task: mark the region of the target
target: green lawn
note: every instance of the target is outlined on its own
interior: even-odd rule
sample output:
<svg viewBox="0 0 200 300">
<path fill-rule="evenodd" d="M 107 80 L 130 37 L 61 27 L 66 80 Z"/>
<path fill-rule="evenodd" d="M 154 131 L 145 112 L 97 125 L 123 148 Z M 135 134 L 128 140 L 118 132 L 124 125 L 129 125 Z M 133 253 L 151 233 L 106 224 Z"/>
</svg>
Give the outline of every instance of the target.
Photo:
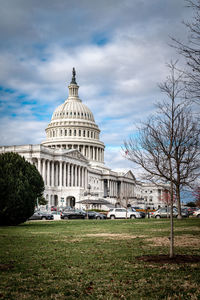
<svg viewBox="0 0 200 300">
<path fill-rule="evenodd" d="M 200 291 L 199 287 L 200 277 L 200 262 L 186 263 L 164 263 L 146 262 L 139 260 L 137 256 L 169 254 L 169 220 L 162 220 L 144 219 L 142 220 L 103 220 L 99 221 L 93 220 L 49 221 L 32 221 L 16 227 L 0 227 L 0 299 L 114 299 L 200 299 Z M 175 220 L 176 254 L 183 255 L 200 255 L 200 219 L 190 219 L 184 220 Z"/>
</svg>

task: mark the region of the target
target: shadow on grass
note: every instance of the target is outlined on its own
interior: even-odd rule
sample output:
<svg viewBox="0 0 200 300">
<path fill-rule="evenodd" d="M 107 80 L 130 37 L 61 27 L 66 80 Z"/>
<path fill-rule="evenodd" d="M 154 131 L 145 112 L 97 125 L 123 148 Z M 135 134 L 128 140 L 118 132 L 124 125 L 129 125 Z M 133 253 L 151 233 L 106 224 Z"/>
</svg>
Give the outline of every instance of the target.
<svg viewBox="0 0 200 300">
<path fill-rule="evenodd" d="M 174 264 L 191 263 L 196 263 L 200 262 L 200 256 L 198 255 L 176 255 L 172 258 L 169 257 L 169 255 L 148 255 L 144 256 L 136 257 L 137 260 L 142 261 L 149 263 L 153 263 L 164 264 Z"/>
</svg>

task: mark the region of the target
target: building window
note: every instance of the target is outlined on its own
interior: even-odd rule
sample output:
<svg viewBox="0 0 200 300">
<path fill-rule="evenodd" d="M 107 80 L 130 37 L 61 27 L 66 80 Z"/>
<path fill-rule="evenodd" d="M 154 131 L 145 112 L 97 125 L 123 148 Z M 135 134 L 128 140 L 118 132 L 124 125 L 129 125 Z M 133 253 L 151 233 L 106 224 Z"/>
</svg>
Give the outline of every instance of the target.
<svg viewBox="0 0 200 300">
<path fill-rule="evenodd" d="M 74 130 L 74 136 L 76 136 L 76 130 Z"/>
<path fill-rule="evenodd" d="M 85 137 L 85 129 L 83 132 L 83 137 Z"/>
<path fill-rule="evenodd" d="M 65 130 L 65 136 L 67 136 L 67 130 Z"/>
<path fill-rule="evenodd" d="M 90 132 L 88 130 L 88 134 L 87 135 L 89 139 L 89 136 Z"/>
<path fill-rule="evenodd" d="M 71 136 L 72 132 L 71 133 L 71 128 L 69 131 L 69 136 Z"/>
<path fill-rule="evenodd" d="M 79 130 L 79 136 L 81 136 L 81 130 Z"/>
</svg>

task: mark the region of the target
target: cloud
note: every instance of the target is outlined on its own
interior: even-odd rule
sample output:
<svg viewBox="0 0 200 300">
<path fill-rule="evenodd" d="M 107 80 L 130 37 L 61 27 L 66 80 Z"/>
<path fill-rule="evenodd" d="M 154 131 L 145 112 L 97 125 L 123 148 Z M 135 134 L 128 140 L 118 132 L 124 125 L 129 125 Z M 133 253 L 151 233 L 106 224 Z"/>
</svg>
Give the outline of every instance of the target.
<svg viewBox="0 0 200 300">
<path fill-rule="evenodd" d="M 155 111 L 154 104 L 161 96 L 157 87 L 157 83 L 165 79 L 167 72 L 165 63 L 176 56 L 174 49 L 168 46 L 170 34 L 184 39 L 185 29 L 181 23 L 183 19 L 191 18 L 191 11 L 185 7 L 182 0 L 159 1 L 125 0 L 80 1 L 64 0 L 55 1 L 51 0 L 8 0 L 1 3 L 0 22 L 0 37 L 1 41 L 0 50 L 0 113 L 1 145 L 17 143 L 21 144 L 30 143 L 40 143 L 45 134 L 44 130 L 55 108 L 67 98 L 67 87 L 71 79 L 71 71 L 74 66 L 77 71 L 77 81 L 80 86 L 80 97 L 93 113 L 96 121 L 101 130 L 101 139 L 108 146 L 106 156 L 111 163 L 113 167 L 123 168 L 131 164 L 127 160 L 126 164 L 117 152 L 116 157 L 112 158 L 113 151 L 120 148 L 124 140 L 135 130 L 135 125 L 139 120 L 143 120 Z"/>
</svg>

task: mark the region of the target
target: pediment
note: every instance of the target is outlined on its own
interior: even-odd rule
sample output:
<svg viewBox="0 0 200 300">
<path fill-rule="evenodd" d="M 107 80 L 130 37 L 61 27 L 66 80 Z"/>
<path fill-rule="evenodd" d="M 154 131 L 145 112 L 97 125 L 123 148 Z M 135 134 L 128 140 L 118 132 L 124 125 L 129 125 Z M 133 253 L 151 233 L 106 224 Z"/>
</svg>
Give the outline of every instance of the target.
<svg viewBox="0 0 200 300">
<path fill-rule="evenodd" d="M 131 170 L 130 170 L 123 176 L 126 178 L 133 179 L 131 180 L 136 180 L 136 179 Z"/>
<path fill-rule="evenodd" d="M 71 149 L 73 150 L 69 150 L 66 154 L 66 156 L 72 158 L 80 160 L 85 162 L 88 163 L 88 161 L 81 153 L 81 152 L 75 149 Z"/>
</svg>

